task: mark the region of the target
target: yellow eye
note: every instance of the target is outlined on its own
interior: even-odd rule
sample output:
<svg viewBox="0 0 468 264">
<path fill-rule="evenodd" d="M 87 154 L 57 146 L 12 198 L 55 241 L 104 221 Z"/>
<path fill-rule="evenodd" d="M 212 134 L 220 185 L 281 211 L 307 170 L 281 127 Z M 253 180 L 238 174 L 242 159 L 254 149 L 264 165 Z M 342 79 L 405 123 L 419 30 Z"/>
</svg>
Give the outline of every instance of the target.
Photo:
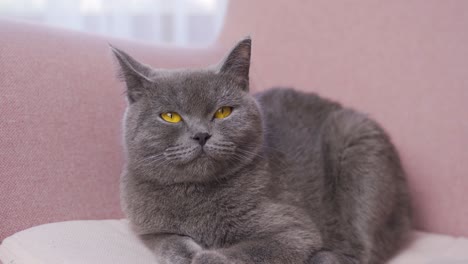
<svg viewBox="0 0 468 264">
<path fill-rule="evenodd" d="M 177 123 L 181 121 L 182 119 L 182 118 L 178 113 L 174 112 L 165 112 L 167 113 L 163 113 L 160 115 L 162 119 L 168 122 L 173 123 Z"/>
<path fill-rule="evenodd" d="M 228 117 L 232 112 L 232 107 L 225 106 L 220 108 L 216 111 L 216 112 L 214 116 L 216 118 L 222 119 Z"/>
</svg>

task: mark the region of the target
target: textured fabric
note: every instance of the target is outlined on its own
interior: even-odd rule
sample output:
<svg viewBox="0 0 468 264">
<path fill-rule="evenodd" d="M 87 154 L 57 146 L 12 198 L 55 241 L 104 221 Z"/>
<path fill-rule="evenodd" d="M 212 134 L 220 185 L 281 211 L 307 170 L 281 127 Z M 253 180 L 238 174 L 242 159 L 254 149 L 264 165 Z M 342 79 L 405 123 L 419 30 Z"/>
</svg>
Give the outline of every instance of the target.
<svg viewBox="0 0 468 264">
<path fill-rule="evenodd" d="M 376 2 L 371 0 L 338 2 L 325 0 L 301 1 L 234 0 L 230 2 L 226 24 L 219 42 L 225 48 L 249 33 L 253 38 L 253 63 L 251 71 L 254 90 L 263 90 L 271 86 L 284 85 L 317 92 L 369 113 L 387 128 L 401 152 L 405 167 L 409 174 L 417 227 L 435 232 L 468 235 L 468 211 L 466 190 L 468 182 L 468 103 L 468 30 L 467 1 L 403 0 Z M 203 64 L 216 61 L 221 53 L 202 51 L 183 51 L 101 38 L 90 35 L 2 21 L 0 29 L 0 239 L 22 229 L 43 223 L 72 219 L 108 218 L 121 216 L 118 203 L 118 177 L 122 164 L 120 141 L 120 118 L 124 105 L 121 84 L 116 83 L 106 40 L 122 48 L 139 59 L 160 67 Z"/>
<path fill-rule="evenodd" d="M 121 217 L 118 193 L 118 183 L 123 161 L 121 145 L 121 119 L 125 103 L 122 83 L 117 82 L 116 71 L 107 41 L 127 51 L 139 59 L 156 67 L 167 67 L 203 65 L 216 62 L 222 54 L 215 54 L 215 49 L 205 50 L 179 50 L 145 45 L 27 24 L 0 21 L 0 240 L 22 229 L 44 223 L 75 219 L 97 219 Z"/>
<path fill-rule="evenodd" d="M 5 263 L 26 264 L 61 264 L 65 263 L 90 264 L 125 264 L 134 263 L 138 264 L 151 263 L 155 263 L 154 256 L 136 237 L 132 235 L 125 220 L 103 220 L 97 221 L 90 220 L 86 221 L 72 221 L 47 224 L 31 228 L 13 235 L 5 239 L 0 247 L 0 260 Z"/>
<path fill-rule="evenodd" d="M 343 1 L 315 0 L 270 1 L 230 0 L 225 27 L 219 40 L 226 48 L 241 37 L 249 34 L 253 37 L 252 70 L 257 76 L 255 89 L 260 90 L 279 85 L 292 86 L 301 90 L 314 91 L 368 113 L 377 120 L 388 130 L 401 153 L 404 165 L 408 173 L 415 212 L 416 227 L 435 232 L 468 235 L 468 196 L 466 190 L 468 186 L 468 74 L 468 15 L 468 1 L 447 0 Z"/>
<path fill-rule="evenodd" d="M 146 264 L 154 264 L 155 260 L 150 251 L 144 247 L 142 243 L 133 236 L 128 227 L 127 220 L 102 220 L 100 221 L 70 221 L 37 226 L 15 234 L 5 239 L 0 248 L 0 260 L 6 263 L 27 264 L 31 263 L 44 264 L 74 263 L 101 264 L 126 264 L 131 263 Z M 468 238 L 459 238 L 420 232 L 413 232 L 410 242 L 407 247 L 394 258 L 389 264 L 457 264 L 468 263 Z"/>
</svg>

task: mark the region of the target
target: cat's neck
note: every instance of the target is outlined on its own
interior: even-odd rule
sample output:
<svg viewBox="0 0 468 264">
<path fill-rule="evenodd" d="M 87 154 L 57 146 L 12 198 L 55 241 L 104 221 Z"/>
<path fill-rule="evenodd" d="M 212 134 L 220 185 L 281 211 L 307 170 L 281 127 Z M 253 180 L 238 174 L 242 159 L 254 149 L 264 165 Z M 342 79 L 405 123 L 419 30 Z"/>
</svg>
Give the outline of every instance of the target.
<svg viewBox="0 0 468 264">
<path fill-rule="evenodd" d="M 148 174 L 144 175 L 140 172 L 135 171 L 127 173 L 127 183 L 131 182 L 135 185 L 142 185 L 151 186 L 152 190 L 161 192 L 161 194 L 174 195 L 174 194 L 183 195 L 183 194 L 192 195 L 195 193 L 205 194 L 228 189 L 242 189 L 242 191 L 257 190 L 261 189 L 268 184 L 266 183 L 269 181 L 268 172 L 269 165 L 267 160 L 261 156 L 257 156 L 248 164 L 241 167 L 237 170 L 219 177 L 204 181 L 165 183 L 161 183 L 155 178 Z"/>
</svg>

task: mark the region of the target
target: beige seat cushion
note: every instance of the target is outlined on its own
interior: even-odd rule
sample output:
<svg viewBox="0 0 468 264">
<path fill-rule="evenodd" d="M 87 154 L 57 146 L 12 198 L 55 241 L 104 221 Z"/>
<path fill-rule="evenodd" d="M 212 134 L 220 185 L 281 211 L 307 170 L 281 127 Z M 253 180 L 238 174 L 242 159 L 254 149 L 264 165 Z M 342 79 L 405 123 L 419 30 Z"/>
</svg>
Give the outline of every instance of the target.
<svg viewBox="0 0 468 264">
<path fill-rule="evenodd" d="M 4 263 L 21 264 L 25 263 L 50 264 L 76 263 L 101 264 L 155 264 L 155 259 L 149 250 L 144 247 L 131 233 L 126 220 L 89 220 L 85 221 L 73 221 L 61 222 L 37 226 L 17 233 L 5 239 L 0 247 L 0 260 Z M 468 238 L 458 238 L 414 231 L 412 235 L 412 243 L 389 263 L 393 264 L 456 264 L 468 263 Z"/>
</svg>

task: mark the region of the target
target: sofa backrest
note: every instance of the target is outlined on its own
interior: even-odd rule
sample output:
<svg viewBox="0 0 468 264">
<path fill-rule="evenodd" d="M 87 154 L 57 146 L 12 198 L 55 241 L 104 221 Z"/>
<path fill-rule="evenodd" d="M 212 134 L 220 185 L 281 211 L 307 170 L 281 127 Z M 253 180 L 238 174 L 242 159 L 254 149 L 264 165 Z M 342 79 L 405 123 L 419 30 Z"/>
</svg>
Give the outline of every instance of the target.
<svg viewBox="0 0 468 264">
<path fill-rule="evenodd" d="M 415 224 L 419 229 L 456 235 L 468 235 L 468 121 L 468 1 L 409 0 L 376 1 L 282 0 L 278 1 L 260 0 L 232 0 L 229 5 L 227 20 L 219 42 L 227 48 L 242 36 L 251 35 L 253 39 L 253 63 L 251 71 L 256 75 L 257 90 L 280 85 L 316 92 L 368 113 L 380 122 L 390 133 L 400 152 L 409 177 L 415 215 Z"/>
<path fill-rule="evenodd" d="M 0 20 L 0 240 L 13 233 L 35 225 L 64 220 L 118 218 L 123 217 L 119 203 L 119 177 L 123 164 L 121 137 L 121 119 L 125 105 L 124 86 L 117 79 L 117 68 L 108 46 L 108 42 L 126 51 L 142 61 L 156 67 L 187 67 L 214 63 L 222 57 L 212 48 L 205 50 L 185 50 L 159 47 L 29 24 Z"/>
<path fill-rule="evenodd" d="M 117 82 L 107 42 L 111 42 L 139 59 L 156 67 L 172 67 L 204 65 L 217 61 L 226 49 L 246 34 L 253 37 L 253 64 L 251 70 L 254 91 L 276 86 L 291 86 L 301 90 L 314 91 L 370 114 L 388 130 L 401 153 L 409 178 L 415 212 L 415 226 L 420 229 L 450 234 L 468 235 L 468 211 L 466 190 L 468 183 L 468 123 L 468 18 L 465 14 L 468 2 L 452 0 L 340 1 L 317 0 L 313 1 L 293 0 L 283 1 L 255 0 L 232 0 L 229 5 L 225 26 L 219 39 L 218 47 L 195 51 L 164 48 L 22 23 L 0 21 L 0 240 L 16 231 L 39 224 L 72 219 L 97 219 L 122 217 L 118 200 L 118 180 L 123 162 L 120 137 L 121 116 L 124 108 L 123 85 Z"/>
</svg>

